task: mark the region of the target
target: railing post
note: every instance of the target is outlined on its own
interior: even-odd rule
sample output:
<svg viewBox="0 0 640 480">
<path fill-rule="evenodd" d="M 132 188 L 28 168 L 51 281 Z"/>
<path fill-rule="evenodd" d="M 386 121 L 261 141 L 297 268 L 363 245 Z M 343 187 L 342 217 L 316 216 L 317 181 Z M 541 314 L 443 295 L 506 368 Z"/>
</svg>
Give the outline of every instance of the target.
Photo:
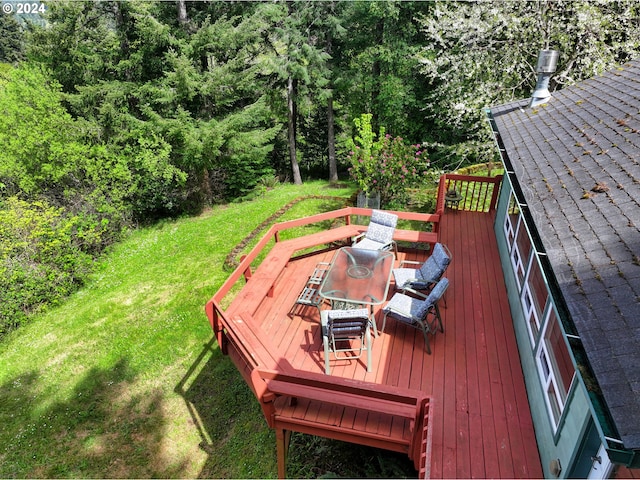
<svg viewBox="0 0 640 480">
<path fill-rule="evenodd" d="M 251 267 L 250 265 L 244 270 L 243 274 L 245 279 L 245 281 L 247 281 L 251 278 L 252 274 Z M 247 256 L 248 255 L 242 255 L 240 258 L 240 263 L 242 263 Z"/>
<path fill-rule="evenodd" d="M 217 314 L 213 300 L 210 300 L 205 306 L 205 311 L 212 329 L 215 333 L 216 326 L 218 322 L 218 318 Z"/>
<path fill-rule="evenodd" d="M 489 211 L 492 211 L 496 209 L 497 205 L 498 196 L 500 189 L 503 177 L 503 175 L 497 175 L 495 178 L 494 182 L 494 186 L 491 201 L 489 207 Z"/>
<path fill-rule="evenodd" d="M 206 304 L 205 309 L 211 325 L 214 334 L 218 343 L 220 349 L 223 354 L 228 355 L 228 349 L 226 339 L 224 333 L 224 329 L 220 321 L 220 311 L 221 313 L 220 305 L 216 301 L 212 300 Z"/>
<path fill-rule="evenodd" d="M 436 214 L 442 215 L 444 212 L 444 196 L 446 192 L 446 188 L 447 174 L 441 175 L 439 180 L 437 197 L 436 202 Z"/>
</svg>

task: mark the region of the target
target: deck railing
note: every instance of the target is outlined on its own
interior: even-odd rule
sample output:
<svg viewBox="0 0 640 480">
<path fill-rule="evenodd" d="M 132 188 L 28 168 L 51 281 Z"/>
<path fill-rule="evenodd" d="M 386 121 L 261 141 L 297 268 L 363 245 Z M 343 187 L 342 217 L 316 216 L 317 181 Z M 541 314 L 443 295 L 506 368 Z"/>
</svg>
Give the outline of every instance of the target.
<svg viewBox="0 0 640 480">
<path fill-rule="evenodd" d="M 220 303 L 241 277 L 250 275 L 252 264 L 269 245 L 282 241 L 283 233 L 289 232 L 296 228 L 316 224 L 330 220 L 341 220 L 347 225 L 352 225 L 352 217 L 370 216 L 373 209 L 353 207 L 348 207 L 341 209 L 314 215 L 298 219 L 277 223 L 271 226 L 265 234 L 251 250 L 240 262 L 238 266 L 231 274 L 215 295 L 213 299 Z M 423 224 L 422 232 L 437 233 L 440 219 L 440 215 L 411 212 L 390 211 L 398 215 L 399 219 Z M 401 237 L 410 230 L 399 230 L 397 234 Z M 318 245 L 327 243 L 323 240 Z M 307 245 L 311 248 L 315 245 Z"/>
<path fill-rule="evenodd" d="M 215 317 L 219 328 L 216 337 L 223 353 L 229 355 L 260 404 L 262 410 L 269 427 L 276 430 L 278 478 L 286 478 L 286 461 L 288 445 L 287 432 L 296 431 L 406 453 L 423 478 L 428 478 L 432 433 L 433 429 L 430 414 L 431 397 L 421 391 L 383 385 L 299 370 L 292 367 L 287 360 L 278 356 L 277 349 L 267 337 L 262 337 L 255 327 L 255 320 L 247 313 L 235 319 L 230 319 L 214 299 L 207 304 L 207 314 L 211 320 Z M 398 422 L 408 421 L 408 430 L 402 430 L 402 437 L 393 436 L 387 431 L 384 435 L 353 422 L 327 422 L 320 419 L 311 420 L 294 413 L 289 407 L 302 400 L 320 410 L 319 404 L 333 405 L 343 409 L 351 408 L 369 415 L 380 415 L 380 421 L 389 425 Z M 284 398 L 286 402 L 278 402 L 278 398 Z"/>
<path fill-rule="evenodd" d="M 423 392 L 384 386 L 296 370 L 284 358 L 280 358 L 275 347 L 256 330 L 251 312 L 236 308 L 233 315 L 223 305 L 224 300 L 241 278 L 250 279 L 252 265 L 269 248 L 279 249 L 268 266 L 277 269 L 285 266 L 290 254 L 297 254 L 303 249 L 327 244 L 350 236 L 367 227 L 352 223 L 352 218 L 371 216 L 372 209 L 348 207 L 342 209 L 274 224 L 241 261 L 206 306 L 206 313 L 222 352 L 230 356 L 260 403 L 269 426 L 276 429 L 278 465 L 278 475 L 283 478 L 286 474 L 287 431 L 299 431 L 408 453 L 422 478 L 429 477 L 431 438 L 430 405 L 431 399 Z M 397 239 L 412 242 L 435 242 L 438 236 L 440 218 L 445 209 L 444 195 L 448 189 L 455 188 L 464 198 L 459 207 L 479 211 L 489 211 L 495 208 L 501 177 L 493 179 L 472 176 L 446 175 L 440 180 L 437 214 L 427 214 L 395 211 L 402 224 L 421 225 L 415 230 L 396 229 Z M 289 415 L 285 405 L 301 400 L 331 404 L 386 415 L 389 422 L 409 421 L 409 431 L 402 438 L 388 439 L 371 432 L 341 425 L 325 425 L 318 421 L 311 424 L 306 420 Z M 297 238 L 294 229 L 328 221 L 333 224 L 345 225 Z M 265 268 L 255 272 L 253 284 L 266 292 L 269 287 L 258 277 Z M 275 272 L 270 272 L 269 278 L 275 278 Z M 287 399 L 287 403 L 278 400 Z"/>
<path fill-rule="evenodd" d="M 445 174 L 440 177 L 438 192 L 438 196 L 436 213 L 442 214 L 446 208 L 470 211 L 483 212 L 489 212 L 495 210 L 502 179 L 502 175 L 491 177 L 452 174 Z M 461 199 L 455 201 L 447 201 L 446 194 L 450 191 L 455 191 Z"/>
<path fill-rule="evenodd" d="M 451 174 L 445 174 L 440 179 L 438 191 L 436 214 L 426 214 L 413 212 L 391 211 L 398 215 L 400 221 L 407 221 L 421 225 L 415 231 L 409 230 L 397 229 L 396 235 L 400 240 L 432 242 L 437 235 L 439 228 L 440 216 L 445 212 L 446 192 L 453 189 L 459 193 L 462 198 L 453 208 L 481 212 L 488 212 L 494 210 L 496 206 L 502 176 L 491 177 Z M 352 218 L 371 216 L 372 208 L 348 207 L 341 209 L 274 224 L 242 260 L 216 293 L 212 299 L 220 305 L 236 283 L 242 277 L 248 278 L 251 274 L 252 264 L 264 251 L 275 243 L 282 242 L 282 237 L 297 228 L 329 221 L 341 221 L 347 225 L 352 225 Z M 327 243 L 326 236 L 316 245 L 306 245 L 311 247 Z M 210 318 L 215 331 L 216 315 Z M 213 313 L 212 305 L 208 305 L 208 309 Z"/>
</svg>

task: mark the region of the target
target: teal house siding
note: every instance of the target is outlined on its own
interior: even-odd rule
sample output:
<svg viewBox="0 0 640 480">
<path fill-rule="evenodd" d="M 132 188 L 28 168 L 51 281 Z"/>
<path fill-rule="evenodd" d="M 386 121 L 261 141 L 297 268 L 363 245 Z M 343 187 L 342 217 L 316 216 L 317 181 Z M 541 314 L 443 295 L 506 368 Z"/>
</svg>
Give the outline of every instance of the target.
<svg viewBox="0 0 640 480">
<path fill-rule="evenodd" d="M 497 208 L 495 231 L 503 269 L 521 361 L 533 421 L 543 470 L 546 478 L 565 478 L 572 472 L 571 466 L 577 459 L 582 436 L 587 434 L 587 426 L 591 417 L 590 402 L 583 385 L 578 379 L 574 379 L 557 431 L 554 430 L 548 409 L 544 399 L 544 392 L 536 363 L 535 352 L 526 323 L 525 314 L 522 307 L 520 289 L 510 257 L 510 251 L 504 231 L 504 224 L 512 191 L 509 180 L 505 177 Z M 550 469 L 553 460 L 558 460 L 562 470 L 557 477 Z M 545 308 L 553 308 L 552 302 Z M 531 255 L 536 255 L 532 250 Z"/>
</svg>

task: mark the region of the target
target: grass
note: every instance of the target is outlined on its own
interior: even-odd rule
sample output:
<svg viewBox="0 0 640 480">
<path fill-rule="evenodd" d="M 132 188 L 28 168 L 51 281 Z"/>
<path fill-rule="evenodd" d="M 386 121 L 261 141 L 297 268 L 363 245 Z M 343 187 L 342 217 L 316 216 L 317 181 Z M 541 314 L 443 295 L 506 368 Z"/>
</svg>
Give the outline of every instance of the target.
<svg viewBox="0 0 640 480">
<path fill-rule="evenodd" d="M 251 202 L 217 207 L 196 218 L 167 221 L 156 226 L 134 232 L 100 261 L 89 284 L 61 305 L 7 336 L 0 345 L 0 477 L 137 477 L 275 477 L 274 435 L 267 427 L 255 399 L 228 358 L 221 356 L 216 344 L 210 344 L 211 332 L 202 308 L 228 275 L 222 267 L 226 254 L 264 219 L 298 196 L 312 194 L 350 195 L 351 191 L 328 189 L 325 183 L 317 182 L 298 187 L 284 184 Z"/>
<path fill-rule="evenodd" d="M 257 401 L 230 360 L 219 352 L 204 313 L 204 305 L 229 275 L 222 266 L 228 253 L 267 218 L 298 197 L 312 195 L 351 197 L 350 188 L 331 189 L 326 182 L 311 182 L 302 186 L 280 185 L 253 201 L 216 207 L 197 217 L 163 222 L 153 227 L 135 231 L 103 257 L 87 285 L 65 302 L 8 335 L 0 344 L 0 478 L 18 477 L 151 478 L 274 478 L 277 474 L 274 433 L 267 426 Z M 294 477 L 341 476 L 382 477 L 415 475 L 407 456 L 297 434 L 293 435 L 288 474 Z M 342 201 L 317 199 L 301 201 L 282 215 L 282 220 L 305 216 L 345 205 Z"/>
</svg>

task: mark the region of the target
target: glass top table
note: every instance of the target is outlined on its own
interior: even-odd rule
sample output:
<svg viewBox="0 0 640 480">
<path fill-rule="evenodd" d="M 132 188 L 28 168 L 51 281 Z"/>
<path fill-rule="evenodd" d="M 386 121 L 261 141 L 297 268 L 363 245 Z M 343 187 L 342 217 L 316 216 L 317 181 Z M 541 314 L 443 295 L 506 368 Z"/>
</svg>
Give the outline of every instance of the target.
<svg viewBox="0 0 640 480">
<path fill-rule="evenodd" d="M 369 250 L 351 247 L 342 247 L 336 253 L 329 269 L 318 292 L 322 297 L 331 301 L 332 305 L 343 302 L 347 304 L 366 305 L 374 306 L 383 303 L 387 296 L 395 257 L 393 253 L 389 251 Z"/>
</svg>

